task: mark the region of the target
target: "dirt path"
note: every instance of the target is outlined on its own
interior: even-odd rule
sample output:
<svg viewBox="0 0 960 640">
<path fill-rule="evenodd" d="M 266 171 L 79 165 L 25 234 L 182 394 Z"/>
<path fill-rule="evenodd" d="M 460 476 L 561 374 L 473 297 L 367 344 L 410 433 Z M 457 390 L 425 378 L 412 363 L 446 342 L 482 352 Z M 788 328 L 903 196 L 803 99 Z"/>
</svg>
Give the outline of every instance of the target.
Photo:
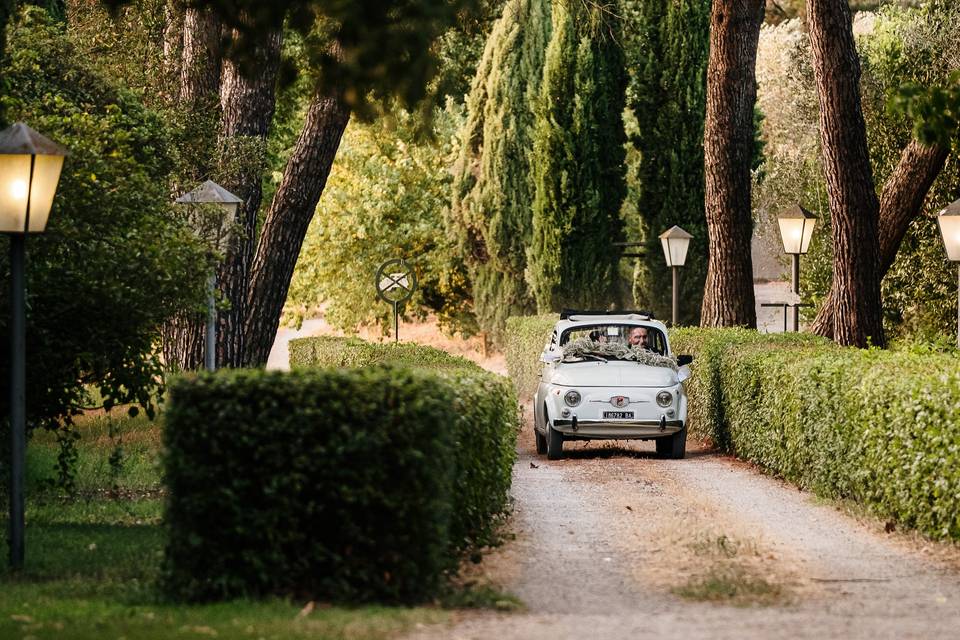
<svg viewBox="0 0 960 640">
<path fill-rule="evenodd" d="M 859 521 L 741 463 L 692 447 L 684 461 L 654 459 L 650 442 L 620 448 L 572 443 L 567 459 L 551 463 L 531 451 L 532 435 L 524 432 L 514 476 L 515 511 L 511 525 L 517 538 L 483 560 L 479 576 L 519 596 L 528 609 L 518 613 L 467 613 L 456 616 L 453 626 L 419 629 L 411 640 L 453 639 L 682 638 L 960 638 L 960 553 L 956 547 L 929 543 L 897 533 L 887 533 L 872 520 Z"/>
</svg>

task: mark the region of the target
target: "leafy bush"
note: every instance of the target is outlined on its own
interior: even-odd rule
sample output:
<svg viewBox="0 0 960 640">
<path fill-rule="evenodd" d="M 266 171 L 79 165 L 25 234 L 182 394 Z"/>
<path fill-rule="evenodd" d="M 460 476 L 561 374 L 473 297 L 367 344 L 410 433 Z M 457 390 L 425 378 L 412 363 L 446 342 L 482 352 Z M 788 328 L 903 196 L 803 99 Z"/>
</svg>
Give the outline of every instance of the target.
<svg viewBox="0 0 960 640">
<path fill-rule="evenodd" d="M 506 325 L 506 338 L 504 351 L 508 372 L 519 396 L 523 398 L 531 396 L 536 391 L 541 365 L 539 358 L 545 344 L 549 341 L 552 330 L 559 317 L 553 313 L 536 316 L 519 316 L 508 318 Z"/>
<path fill-rule="evenodd" d="M 882 516 L 916 528 L 929 536 L 960 538 L 960 367 L 954 355 L 840 348 L 812 336 L 794 333 L 773 337 L 742 330 L 689 330 L 675 331 L 674 344 L 679 349 L 695 353 L 694 376 L 686 384 L 690 396 L 691 426 L 698 435 L 711 437 L 719 446 L 822 496 L 853 499 Z"/>
<path fill-rule="evenodd" d="M 351 602 L 377 600 L 409 602 L 431 597 L 466 548 L 490 542 L 498 517 L 506 511 L 518 421 L 517 402 L 507 380 L 465 362 L 459 367 L 450 362 L 440 371 L 390 365 L 351 369 L 300 369 L 292 372 L 230 371 L 178 379 L 171 387 L 166 436 L 166 473 L 170 495 L 165 519 L 170 529 L 165 588 L 175 598 L 193 600 L 272 594 L 307 594 L 316 598 Z M 344 341 L 344 353 L 356 347 L 355 341 Z"/>
<path fill-rule="evenodd" d="M 483 371 L 478 365 L 467 359 L 430 347 L 413 343 L 372 343 L 356 338 L 343 338 L 327 336 L 293 339 L 289 344 L 289 359 L 291 368 L 322 366 L 345 367 L 356 367 L 390 363 L 400 363 L 417 366 L 426 366 L 434 368 L 463 368 Z"/>
<path fill-rule="evenodd" d="M 178 162 L 169 127 L 158 113 L 144 108 L 136 96 L 117 87 L 112 80 L 96 72 L 44 10 L 29 7 L 8 30 L 8 46 L 2 70 L 4 88 L 0 104 L 8 121 L 22 120 L 68 149 L 47 232 L 28 239 L 27 292 L 27 402 L 29 424 L 55 428 L 89 402 L 87 386 L 97 386 L 106 405 L 136 402 L 152 411 L 153 400 L 162 383 L 162 367 L 155 351 L 161 323 L 178 310 L 203 305 L 205 268 L 203 248 L 172 214 L 169 179 Z M 9 265 L 5 239 L 0 242 L 0 289 L 9 290 Z M 8 335 L 9 296 L 0 296 L 0 334 Z M 6 379 L 9 360 L 8 341 L 0 341 L 0 379 Z M 0 395 L 0 415 L 7 415 L 7 394 Z"/>
</svg>

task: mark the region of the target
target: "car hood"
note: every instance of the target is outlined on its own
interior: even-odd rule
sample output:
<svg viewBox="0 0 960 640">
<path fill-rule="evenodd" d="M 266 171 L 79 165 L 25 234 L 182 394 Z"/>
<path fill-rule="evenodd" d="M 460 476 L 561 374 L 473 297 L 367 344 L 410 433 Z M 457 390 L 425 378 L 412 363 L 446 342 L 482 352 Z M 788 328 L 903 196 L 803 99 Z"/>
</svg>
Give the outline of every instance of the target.
<svg viewBox="0 0 960 640">
<path fill-rule="evenodd" d="M 560 363 L 555 366 L 549 381 L 553 384 L 563 386 L 590 387 L 611 387 L 615 386 L 642 387 L 668 387 L 678 384 L 676 372 L 669 368 L 639 364 L 635 362 L 612 361 L 610 362 L 590 362 Z"/>
</svg>

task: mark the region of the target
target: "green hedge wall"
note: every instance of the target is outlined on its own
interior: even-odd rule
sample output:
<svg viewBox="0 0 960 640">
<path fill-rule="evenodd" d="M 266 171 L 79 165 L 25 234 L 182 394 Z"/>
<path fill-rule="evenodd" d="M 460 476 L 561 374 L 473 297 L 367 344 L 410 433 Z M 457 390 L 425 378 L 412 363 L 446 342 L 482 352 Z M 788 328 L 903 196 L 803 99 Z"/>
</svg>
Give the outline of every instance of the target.
<svg viewBox="0 0 960 640">
<path fill-rule="evenodd" d="M 439 369 L 450 368 L 462 368 L 482 370 L 478 365 L 468 359 L 431 347 L 414 343 L 372 343 L 356 338 L 347 338 L 327 336 L 292 339 L 289 344 L 289 364 L 292 369 L 318 366 L 355 367 L 389 363 L 398 363 Z"/>
<path fill-rule="evenodd" d="M 691 401 L 691 427 L 699 435 L 709 436 L 721 447 L 822 496 L 853 499 L 881 515 L 934 537 L 960 539 L 960 361 L 953 355 L 839 348 L 822 339 L 802 334 L 764 336 L 753 331 L 683 329 L 672 333 L 675 350 L 695 353 L 694 376 L 686 385 Z"/>
<path fill-rule="evenodd" d="M 506 337 L 504 351 L 508 372 L 520 398 L 530 397 L 535 392 L 539 378 L 541 364 L 539 359 L 545 345 L 549 341 L 552 330 L 559 318 L 558 314 L 545 314 L 536 316 L 515 316 L 508 319 L 506 325 Z"/>
<path fill-rule="evenodd" d="M 412 367 L 381 365 L 356 369 L 307 369 L 290 372 L 229 371 L 179 378 L 171 384 L 165 436 L 165 469 L 169 494 L 165 519 L 169 532 L 164 579 L 166 592 L 175 599 L 194 601 L 269 594 L 306 595 L 321 600 L 414 602 L 432 596 L 468 546 L 489 542 L 494 525 L 506 509 L 518 422 L 518 405 L 507 380 L 470 366 L 438 372 Z"/>
</svg>

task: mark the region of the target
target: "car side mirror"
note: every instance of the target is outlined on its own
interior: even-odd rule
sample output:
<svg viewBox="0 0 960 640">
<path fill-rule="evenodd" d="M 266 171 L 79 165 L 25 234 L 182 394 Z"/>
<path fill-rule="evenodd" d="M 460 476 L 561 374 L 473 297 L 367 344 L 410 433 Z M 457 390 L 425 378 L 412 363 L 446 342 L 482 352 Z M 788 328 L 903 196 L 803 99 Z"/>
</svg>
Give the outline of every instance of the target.
<svg viewBox="0 0 960 640">
<path fill-rule="evenodd" d="M 688 379 L 693 375 L 688 365 L 684 365 L 679 368 L 677 374 L 678 381 L 681 383 Z"/>
<path fill-rule="evenodd" d="M 682 354 L 677 356 L 677 360 L 678 366 L 683 366 L 691 364 L 694 359 L 694 355 Z"/>
</svg>

